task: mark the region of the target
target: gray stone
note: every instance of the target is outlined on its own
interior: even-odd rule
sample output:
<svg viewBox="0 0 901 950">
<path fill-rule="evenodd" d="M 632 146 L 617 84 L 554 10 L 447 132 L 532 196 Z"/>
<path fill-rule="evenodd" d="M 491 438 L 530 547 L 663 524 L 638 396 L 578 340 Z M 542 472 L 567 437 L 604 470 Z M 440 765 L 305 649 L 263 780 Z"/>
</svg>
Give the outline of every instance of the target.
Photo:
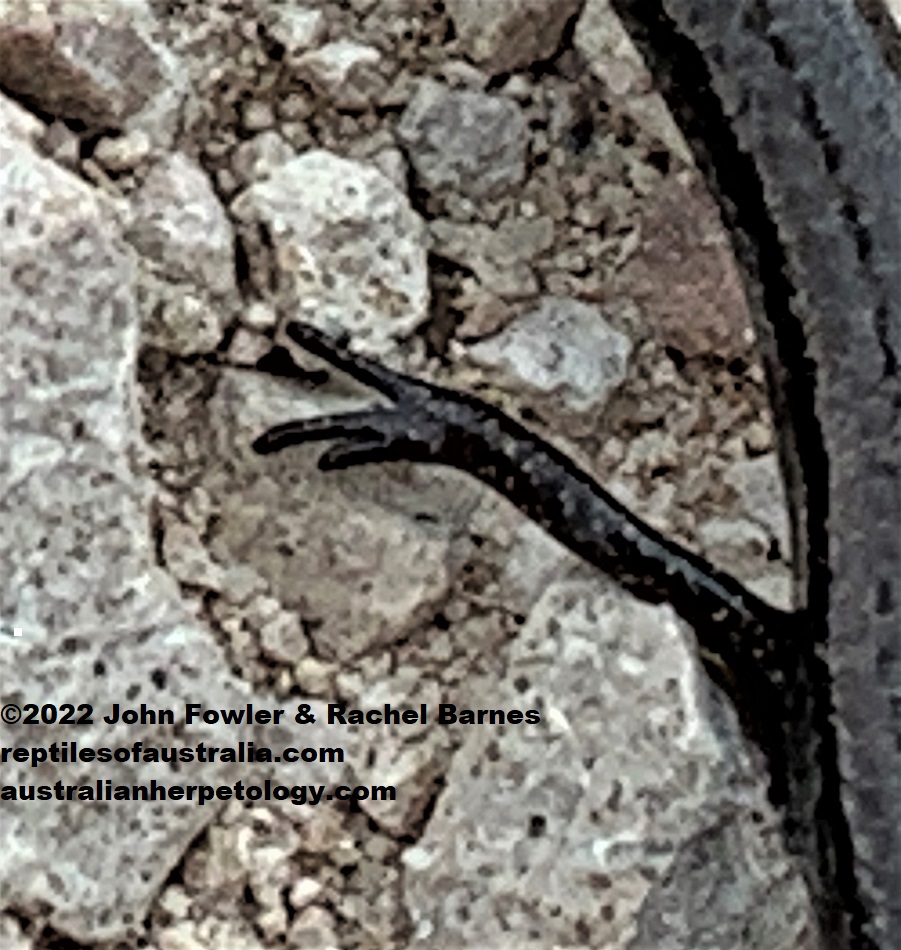
<svg viewBox="0 0 901 950">
<path fill-rule="evenodd" d="M 296 614 L 284 610 L 262 625 L 259 632 L 261 647 L 265 655 L 277 662 L 286 663 L 293 663 L 302 658 L 309 648 L 301 623 Z"/>
<path fill-rule="evenodd" d="M 217 294 L 226 294 L 233 290 L 233 237 L 230 223 L 206 173 L 195 161 L 181 153 L 172 153 L 153 167 L 134 199 L 135 216 L 127 233 L 128 239 L 142 255 L 157 265 L 157 273 L 169 281 L 188 282 Z"/>
<path fill-rule="evenodd" d="M 335 932 L 337 924 L 333 916 L 327 909 L 317 906 L 313 906 L 302 910 L 292 922 L 291 927 L 291 937 L 292 945 L 298 947 L 307 947 L 325 950 L 339 950 L 338 937 Z"/>
<path fill-rule="evenodd" d="M 2 914 L 0 918 L 0 950 L 33 950 L 33 945 L 31 940 L 25 936 L 19 923 L 12 915 Z"/>
<path fill-rule="evenodd" d="M 252 132 L 260 132 L 271 128 L 275 123 L 275 113 L 271 103 L 258 100 L 251 100 L 244 104 L 241 115 L 243 129 Z"/>
<path fill-rule="evenodd" d="M 447 7 L 456 28 L 462 48 L 476 62 L 491 70 L 494 74 L 508 72 L 527 67 L 535 61 L 550 58 L 556 50 L 567 22 L 579 9 L 581 0 L 447 0 Z"/>
<path fill-rule="evenodd" d="M 272 347 L 271 339 L 259 332 L 248 329 L 244 326 L 235 328 L 226 356 L 227 360 L 234 365 L 247 368 L 252 366 L 269 353 Z"/>
<path fill-rule="evenodd" d="M 152 144 L 145 130 L 137 129 L 125 135 L 118 137 L 104 137 L 96 146 L 93 156 L 97 162 L 113 173 L 129 171 L 135 168 L 148 158 L 152 150 Z"/>
<path fill-rule="evenodd" d="M 522 316 L 496 336 L 471 347 L 470 354 L 480 364 L 503 368 L 523 383 L 545 393 L 559 393 L 568 408 L 578 411 L 600 407 L 609 394 L 625 377 L 632 346 L 631 341 L 608 324 L 601 308 L 568 298 L 545 298 L 536 309 Z"/>
<path fill-rule="evenodd" d="M 155 165 L 134 197 L 126 234 L 128 240 L 140 253 L 143 274 L 141 304 L 144 331 L 148 339 L 164 349 L 183 355 L 208 352 L 215 348 L 231 318 L 231 307 L 236 301 L 233 236 L 231 225 L 207 175 L 193 160 L 180 153 L 173 153 Z"/>
<path fill-rule="evenodd" d="M 265 301 L 256 300 L 249 303 L 242 311 L 242 321 L 246 326 L 255 331 L 266 331 L 274 328 L 278 320 L 278 315 L 273 307 Z M 257 358 L 263 354 L 257 354 Z"/>
<path fill-rule="evenodd" d="M 161 927 L 158 936 L 158 950 L 221 950 L 266 950 L 266 946 L 247 923 L 234 920 L 222 920 L 212 916 L 198 921 L 188 919 L 176 921 Z M 315 945 L 323 946 L 323 950 L 328 950 L 327 945 Z"/>
<path fill-rule="evenodd" d="M 33 115 L 4 95 L 0 95 L 0 128 L 6 136 L 35 144 L 47 128 Z"/>
<path fill-rule="evenodd" d="M 153 284 L 145 278 L 145 295 L 142 301 L 142 309 L 145 314 L 144 327 L 146 340 L 170 352 L 184 356 L 209 352 L 215 349 L 222 337 L 228 318 L 227 312 L 216 309 L 205 299 L 194 294 L 184 285 L 163 283 L 155 287 L 156 293 L 149 291 Z"/>
<path fill-rule="evenodd" d="M 659 92 L 653 88 L 650 73 L 643 59 L 613 8 L 610 0 L 586 0 L 579 17 L 573 37 L 573 44 L 587 63 L 590 71 L 604 83 L 606 95 L 633 119 L 644 132 L 654 136 L 687 166 L 692 166 L 694 162 L 690 149 Z"/>
<path fill-rule="evenodd" d="M 412 164 L 425 185 L 432 191 L 451 188 L 473 197 L 484 197 L 521 182 L 525 176 L 526 122 L 521 109 L 512 101 L 478 92 L 454 90 L 430 80 L 425 80 L 418 86 L 397 127 L 397 134 L 408 150 Z"/>
<path fill-rule="evenodd" d="M 149 484 L 135 466 L 140 448 L 134 377 L 138 332 L 134 263 L 113 219 L 89 187 L 11 136 L 0 136 L 0 217 L 5 221 L 3 254 L 0 258 L 0 315 L 6 358 L 0 379 L 2 484 L 0 488 L 0 617 L 4 626 L 21 629 L 21 637 L 4 636 L 0 672 L 4 703 L 90 704 L 94 722 L 80 727 L 1 725 L 0 745 L 14 748 L 76 739 L 79 748 L 190 747 L 202 741 L 223 748 L 246 738 L 287 745 L 291 735 L 280 727 L 188 726 L 106 724 L 102 717 L 113 705 L 173 709 L 180 723 L 187 701 L 211 707 L 239 707 L 249 701 L 275 706 L 234 680 L 215 641 L 184 607 L 174 583 L 156 564 L 149 529 Z M 118 938 L 143 919 L 153 897 L 195 837 L 220 809 L 187 801 L 94 803 L 53 799 L 48 801 L 3 801 L 0 823 L 0 906 L 42 912 L 53 927 L 81 942 Z M 262 777 L 260 766 L 243 764 L 183 762 L 176 778 L 164 763 L 78 761 L 66 764 L 5 763 L 3 787 L 33 784 L 95 787 L 97 779 L 115 784 L 219 784 Z"/>
<path fill-rule="evenodd" d="M 283 302 L 298 317 L 332 331 L 349 330 L 355 347 L 377 355 L 389 351 L 392 338 L 407 335 L 425 318 L 429 300 L 424 226 L 404 194 L 375 167 L 314 149 L 274 169 L 269 178 L 250 187 L 232 204 L 233 211 L 243 222 L 263 221 L 271 233 Z"/>
<path fill-rule="evenodd" d="M 782 558 L 790 556 L 791 532 L 784 482 L 777 454 L 773 452 L 766 455 L 734 462 L 723 475 L 723 480 L 737 492 L 743 510 L 747 517 L 765 529 L 769 537 L 778 543 Z"/>
<path fill-rule="evenodd" d="M 533 522 L 518 517 L 512 535 L 510 547 L 504 560 L 502 583 L 512 602 L 517 603 L 525 602 L 531 608 L 549 584 L 565 576 L 568 568 L 581 563 L 575 556 Z M 504 516 L 494 513 L 494 518 L 498 520 Z"/>
<path fill-rule="evenodd" d="M 294 149 L 274 129 L 262 133 L 240 144 L 236 149 L 231 161 L 231 169 L 243 183 L 250 184 L 266 177 L 282 165 L 294 157 Z"/>
<path fill-rule="evenodd" d="M 422 838 L 405 852 L 405 893 L 417 948 L 574 946 L 599 949 L 632 946 L 639 914 L 644 933 L 653 932 L 670 913 L 676 925 L 665 947 L 692 950 L 700 946 L 789 950 L 807 946 L 803 933 L 812 918 L 803 882 L 783 851 L 777 821 L 730 711 L 704 678 L 683 628 L 669 608 L 647 606 L 599 581 L 552 583 L 511 645 L 507 670 L 502 682 L 470 680 L 453 699 L 461 706 L 540 710 L 540 725 L 472 726 L 447 775 L 446 787 Z M 743 943 L 698 943 L 697 936 L 704 933 L 742 935 Z M 710 865 L 695 874 L 685 873 L 704 841 L 716 842 L 702 851 Z"/>
<path fill-rule="evenodd" d="M 336 40 L 299 57 L 293 65 L 293 70 L 299 78 L 306 79 L 335 109 L 363 109 L 377 97 L 385 82 L 377 72 L 381 57 L 379 50 L 374 47 L 346 40 Z"/>
<path fill-rule="evenodd" d="M 57 117 L 78 120 L 93 128 L 144 128 L 154 141 L 168 143 L 173 135 L 184 87 L 181 69 L 172 53 L 153 39 L 155 23 L 145 0 L 95 0 L 89 5 L 77 0 L 50 3 L 27 0 L 8 0 L 0 10 L 0 83 L 28 103 Z"/>
<path fill-rule="evenodd" d="M 628 950 L 798 950 L 817 950 L 817 942 L 805 925 L 810 921 L 802 886 L 788 861 L 778 859 L 778 829 L 771 823 L 756 836 L 727 813 L 721 819 L 682 841 L 672 856 L 670 866 L 643 904 L 637 919 L 636 935 Z M 778 894 L 778 912 L 774 912 L 773 900 Z M 766 912 L 754 913 L 757 906 L 768 908 Z"/>
<path fill-rule="evenodd" d="M 223 570 L 212 561 L 197 532 L 193 527 L 168 516 L 163 519 L 162 557 L 169 572 L 181 583 L 217 591 L 221 589 L 223 578 Z"/>
<path fill-rule="evenodd" d="M 268 28 L 272 36 L 285 47 L 287 54 L 293 54 L 303 52 L 321 41 L 325 34 L 327 24 L 322 10 L 293 5 L 276 7 L 273 11 L 273 21 Z"/>
</svg>

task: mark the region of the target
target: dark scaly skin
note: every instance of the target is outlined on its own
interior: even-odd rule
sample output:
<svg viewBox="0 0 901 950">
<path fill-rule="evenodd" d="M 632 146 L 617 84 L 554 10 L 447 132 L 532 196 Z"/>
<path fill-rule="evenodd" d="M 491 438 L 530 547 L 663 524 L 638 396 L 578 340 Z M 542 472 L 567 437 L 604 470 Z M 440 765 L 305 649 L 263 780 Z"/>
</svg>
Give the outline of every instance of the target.
<svg viewBox="0 0 901 950">
<path fill-rule="evenodd" d="M 838 950 L 901 947 L 901 459 L 901 94 L 897 73 L 899 37 L 888 16 L 875 28 L 870 0 L 614 0 L 613 5 L 639 46 L 721 209 L 743 274 L 771 379 L 771 392 L 795 533 L 794 564 L 808 621 L 809 641 L 786 699 L 795 746 L 789 777 L 793 849 L 804 856 L 807 876 L 820 912 L 824 946 Z"/>
<path fill-rule="evenodd" d="M 396 405 L 372 410 L 286 423 L 271 428 L 254 442 L 254 449 L 264 455 L 311 441 L 336 440 L 318 462 L 324 471 L 390 460 L 439 463 L 465 471 L 506 497 L 521 511 L 585 561 L 603 571 L 636 596 L 650 603 L 667 603 L 694 628 L 708 671 L 730 696 L 750 737 L 766 752 L 773 776 L 783 775 L 786 752 L 782 726 L 785 679 L 797 667 L 797 644 L 806 631 L 803 615 L 786 613 L 767 604 L 729 575 L 718 571 L 702 558 L 665 537 L 629 511 L 557 449 L 496 408 L 472 396 L 428 384 L 396 372 L 353 352 L 312 326 L 290 322 L 287 336 L 307 351 L 389 398 Z M 786 797 L 777 780 L 773 792 L 777 800 Z"/>
<path fill-rule="evenodd" d="M 292 322 L 286 332 L 298 345 L 395 401 L 396 409 L 380 409 L 275 426 L 254 442 L 254 449 L 262 454 L 305 442 L 327 439 L 343 439 L 322 458 L 322 468 L 329 469 L 396 459 L 444 464 L 469 473 L 509 499 L 520 510 L 585 561 L 598 567 L 639 598 L 652 603 L 668 602 L 691 626 L 705 630 L 703 646 L 724 655 L 752 655 L 759 659 L 777 650 L 772 630 L 785 630 L 791 615 L 765 603 L 728 574 L 716 571 L 707 561 L 667 539 L 629 511 L 557 449 L 496 408 L 475 397 L 412 379 L 354 353 L 311 326 Z"/>
</svg>

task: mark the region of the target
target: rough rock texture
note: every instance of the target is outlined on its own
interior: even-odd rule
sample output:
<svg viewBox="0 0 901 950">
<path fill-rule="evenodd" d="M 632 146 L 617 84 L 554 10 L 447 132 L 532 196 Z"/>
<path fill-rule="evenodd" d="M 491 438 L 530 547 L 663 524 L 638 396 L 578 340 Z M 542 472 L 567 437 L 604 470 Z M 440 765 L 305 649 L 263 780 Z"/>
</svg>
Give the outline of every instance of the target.
<svg viewBox="0 0 901 950">
<path fill-rule="evenodd" d="M 549 59 L 556 50 L 567 22 L 579 10 L 578 0 L 471 0 L 449 0 L 447 6 L 464 50 L 476 62 L 484 65 L 496 74 L 524 68 L 539 60 Z"/>
<path fill-rule="evenodd" d="M 170 279 L 192 280 L 212 293 L 225 294 L 234 287 L 231 274 L 232 234 L 227 217 L 204 172 L 186 156 L 176 153 L 154 166 L 133 199 L 136 219 L 128 233 L 129 240 L 144 258 L 155 262 L 163 275 Z"/>
<path fill-rule="evenodd" d="M 409 334 L 425 316 L 427 301 L 427 277 L 423 227 L 404 196 L 376 169 L 315 149 L 280 166 L 264 181 L 252 186 L 234 203 L 233 212 L 244 221 L 262 221 L 271 233 L 283 295 L 298 317 L 328 329 L 343 328 L 352 333 L 360 348 L 377 354 L 386 351 L 391 337 Z"/>
<path fill-rule="evenodd" d="M 643 128 L 656 136 L 676 155 L 686 162 L 691 163 L 690 150 L 660 94 L 653 88 L 651 75 L 629 35 L 617 17 L 613 14 L 610 0 L 586 0 L 582 13 L 577 22 L 573 42 L 595 75 L 603 82 L 607 95 L 635 121 Z"/>
<path fill-rule="evenodd" d="M 143 274 L 140 301 L 145 334 L 164 349 L 183 355 L 210 351 L 216 347 L 230 318 L 236 295 L 233 267 L 234 239 L 230 222 L 204 171 L 183 154 L 174 153 L 154 165 L 134 197 L 125 237 L 139 253 Z"/>
<path fill-rule="evenodd" d="M 379 95 L 381 83 L 377 68 L 381 58 L 379 50 L 373 47 L 340 39 L 300 56 L 295 62 L 294 71 L 297 76 L 308 81 L 332 100 L 337 109 L 362 109 Z"/>
<path fill-rule="evenodd" d="M 510 650 L 505 678 L 488 693 L 485 684 L 474 683 L 460 697 L 460 706 L 476 705 L 487 693 L 496 708 L 542 709 L 542 724 L 474 728 L 458 753 L 426 834 L 405 854 L 407 899 L 415 927 L 413 947 L 528 946 L 756 947 L 802 946 L 809 923 L 805 891 L 780 853 L 778 828 L 760 787 L 749 776 L 749 762 L 736 752 L 736 725 L 706 684 L 672 611 L 634 602 L 594 581 L 551 584 L 537 603 Z M 716 934 L 698 935 L 697 908 L 712 898 L 719 900 Z M 755 908 L 779 893 L 779 913 L 755 914 Z M 742 868 L 734 867 L 734 854 L 745 855 Z M 729 879 L 728 899 L 718 885 Z"/>
<path fill-rule="evenodd" d="M 539 286 L 530 261 L 553 246 L 554 228 L 552 219 L 547 215 L 532 219 L 518 217 L 507 220 L 494 227 L 482 224 L 459 224 L 442 218 L 431 223 L 430 232 L 434 240 L 434 250 L 455 263 L 471 268 L 481 285 L 500 297 L 511 300 L 528 299 L 537 293 Z"/>
<path fill-rule="evenodd" d="M 0 945 L 6 950 L 30 950 L 32 943 L 24 933 L 20 924 L 10 915 L 2 915 L 0 918 Z"/>
<path fill-rule="evenodd" d="M 711 238 L 711 223 L 719 214 L 712 199 L 696 181 L 686 184 L 677 181 L 664 184 L 656 200 L 650 203 L 641 223 L 646 239 L 623 270 L 619 278 L 643 306 L 648 319 L 658 326 L 662 341 L 689 357 L 715 352 L 725 355 L 741 352 L 745 345 L 742 337 L 753 338 L 739 273 L 726 240 Z M 702 256 L 695 254 L 698 242 L 709 242 L 709 252 Z M 736 316 L 746 324 L 736 335 Z"/>
<path fill-rule="evenodd" d="M 434 189 L 451 186 L 472 197 L 482 197 L 521 181 L 524 175 L 525 145 L 525 120 L 516 104 L 497 97 L 475 92 L 451 90 L 431 81 L 423 81 L 399 122 L 397 133 L 409 152 L 411 163 L 427 188 Z"/>
<path fill-rule="evenodd" d="M 0 84 L 36 108 L 61 118 L 80 121 L 95 129 L 145 127 L 160 141 L 171 140 L 182 92 L 182 79 L 178 64 L 168 49 L 154 40 L 155 22 L 144 0 L 94 0 L 89 7 L 79 0 L 57 0 L 50 2 L 11 0 L 5 4 L 0 21 Z"/>
<path fill-rule="evenodd" d="M 4 460 L 0 553 L 5 582 L 0 592 L 3 626 L 21 630 L 21 637 L 3 637 L 2 689 L 6 703 L 91 704 L 94 723 L 81 728 L 5 724 L 0 735 L 2 746 L 44 745 L 74 738 L 84 747 L 232 744 L 240 738 L 266 739 L 260 729 L 106 725 L 101 718 L 116 704 L 183 710 L 185 702 L 238 706 L 256 697 L 231 676 L 211 636 L 186 610 L 171 579 L 155 565 L 148 523 L 148 480 L 134 468 L 139 459 L 133 371 L 138 331 L 134 264 L 108 210 L 90 188 L 35 153 L 14 134 L 17 122 L 10 122 L 0 141 L 0 214 L 4 222 L 0 315 L 6 358 L 0 400 L 4 406 L 1 453 Z M 119 934 L 141 921 L 152 898 L 191 841 L 216 814 L 217 808 L 182 802 L 132 804 L 3 801 L 0 900 L 25 911 L 49 905 L 52 924 L 84 940 Z M 113 762 L 101 769 L 89 762 L 38 766 L 4 763 L 3 786 L 25 783 L 80 785 L 110 778 L 114 784 L 232 782 L 253 772 L 249 766 L 189 763 L 175 777 L 166 765 Z M 287 732 L 269 730 L 265 737 L 288 740 Z"/>
<path fill-rule="evenodd" d="M 600 309 L 572 300 L 547 297 L 537 309 L 524 315 L 510 327 L 491 339 L 473 346 L 471 352 L 477 362 L 490 366 L 501 366 L 528 386 L 560 395 L 566 406 L 578 412 L 601 406 L 608 393 L 625 379 L 631 346 L 630 340 L 607 324 Z"/>
<path fill-rule="evenodd" d="M 299 54 L 323 40 L 325 32 L 326 21 L 323 11 L 311 7 L 293 6 L 277 6 L 271 9 L 271 22 L 268 26 L 269 31 L 278 42 L 284 45 L 288 54 Z"/>
<path fill-rule="evenodd" d="M 784 605 L 794 600 L 786 515 L 764 382 L 722 227 L 643 65 L 606 3 L 391 3 L 135 2 L 82 3 L 0 4 L 0 84 L 37 111 L 34 116 L 0 96 L 0 325 L 2 334 L 1 701 L 240 705 L 247 701 L 291 709 L 306 696 L 361 708 L 540 706 L 542 726 L 332 726 L 303 732 L 304 745 L 343 746 L 346 763 L 292 768 L 293 781 L 397 786 L 395 801 L 140 806 L 0 801 L 1 950 L 56 950 L 74 940 L 90 950 L 263 950 L 483 950 L 690 948 L 797 950 L 810 946 L 804 889 L 782 850 L 764 795 L 765 776 L 699 672 L 689 636 L 664 608 L 646 608 L 603 583 L 506 503 L 460 473 L 400 464 L 321 474 L 315 445 L 260 459 L 250 442 L 275 422 L 370 406 L 376 397 L 296 353 L 311 378 L 282 380 L 252 370 L 294 316 L 350 333 L 356 347 L 439 384 L 477 391 L 546 435 L 641 516 Z M 220 727 L 101 726 L 79 729 L 79 744 L 234 744 L 240 732 Z M 284 777 L 286 765 L 233 766 L 184 764 L 180 782 Z M 45 741 L 58 727 L 4 727 L 1 743 Z M 111 762 L 107 775 L 149 781 L 153 767 Z M 0 763 L 0 785 L 32 780 L 30 768 Z M 95 762 L 65 769 L 71 781 L 99 777 Z M 253 739 L 283 745 L 281 731 L 259 725 Z M 39 83 L 28 50 L 45 57 Z"/>
<path fill-rule="evenodd" d="M 216 524 L 209 535 L 210 550 L 219 561 L 246 561 L 255 565 L 282 603 L 297 610 L 316 627 L 311 635 L 319 656 L 349 658 L 404 636 L 445 599 L 450 581 L 447 565 L 450 531 L 454 522 L 464 521 L 473 504 L 474 491 L 455 492 L 453 475 L 446 487 L 411 472 L 408 485 L 393 486 L 393 480 L 377 470 L 352 472 L 333 481 L 309 477 L 315 469 L 316 452 L 302 449 L 261 461 L 244 446 L 242 454 L 230 459 L 228 465 L 210 464 L 204 482 L 206 490 L 220 501 Z M 302 418 L 326 412 L 352 411 L 366 404 L 358 398 L 304 398 L 269 380 L 236 373 L 224 377 L 209 407 L 210 425 L 238 444 L 242 433 L 261 431 L 272 418 Z M 387 490 L 393 504 L 387 506 L 378 499 Z"/>
</svg>

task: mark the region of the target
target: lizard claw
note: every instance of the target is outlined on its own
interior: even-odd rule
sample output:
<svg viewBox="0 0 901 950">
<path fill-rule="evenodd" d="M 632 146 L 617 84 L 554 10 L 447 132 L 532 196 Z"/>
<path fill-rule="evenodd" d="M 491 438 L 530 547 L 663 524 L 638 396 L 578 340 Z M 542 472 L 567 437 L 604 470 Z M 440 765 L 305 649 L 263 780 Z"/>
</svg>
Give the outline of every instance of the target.
<svg viewBox="0 0 901 950">
<path fill-rule="evenodd" d="M 271 454 L 289 446 L 333 439 L 340 440 L 321 456 L 318 467 L 323 470 L 341 469 L 368 463 L 403 460 L 416 461 L 439 460 L 447 438 L 447 421 L 437 405 L 455 399 L 455 394 L 443 391 L 387 368 L 375 360 L 351 352 L 342 342 L 333 339 L 310 325 L 293 322 L 286 327 L 287 335 L 301 347 L 360 382 L 387 396 L 395 405 L 367 410 L 286 422 L 270 428 L 253 442 L 253 449 L 260 454 Z M 273 364 L 279 375 L 288 375 L 283 368 L 286 352 L 275 355 Z"/>
<path fill-rule="evenodd" d="M 259 454 L 272 454 L 288 446 L 331 439 L 376 440 L 381 438 L 380 427 L 391 420 L 393 413 L 385 410 L 373 409 L 364 411 L 317 417 L 301 420 L 295 420 L 272 427 L 255 440 L 252 447 Z"/>
</svg>

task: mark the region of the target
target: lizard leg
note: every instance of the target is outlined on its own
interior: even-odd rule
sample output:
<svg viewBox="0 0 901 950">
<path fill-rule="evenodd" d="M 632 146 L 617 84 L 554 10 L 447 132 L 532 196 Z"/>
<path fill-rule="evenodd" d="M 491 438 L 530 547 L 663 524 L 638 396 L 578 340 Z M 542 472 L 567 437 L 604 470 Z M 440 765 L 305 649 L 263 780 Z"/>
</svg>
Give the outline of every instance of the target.
<svg viewBox="0 0 901 950">
<path fill-rule="evenodd" d="M 260 454 L 270 454 L 293 445 L 335 439 L 342 440 L 325 452 L 319 460 L 319 468 L 328 470 L 389 460 L 430 461 L 447 461 L 445 452 L 454 418 L 452 407 L 460 402 L 459 394 L 439 389 L 390 369 L 376 361 L 352 352 L 340 341 L 332 339 L 310 325 L 291 322 L 286 329 L 288 336 L 306 350 L 363 384 L 387 396 L 395 405 L 356 412 L 286 422 L 269 429 L 254 441 L 253 449 Z M 277 347 L 259 362 L 258 368 L 283 376 L 308 375 L 302 370 L 290 372 L 284 361 L 292 362 L 287 351 Z"/>
<path fill-rule="evenodd" d="M 265 432 L 253 445 L 261 455 L 306 442 L 338 439 L 319 459 L 320 469 L 336 469 L 389 460 L 440 463 L 467 472 L 501 494 L 568 548 L 649 603 L 668 602 L 694 629 L 709 672 L 732 697 L 745 727 L 774 762 L 773 775 L 783 773 L 780 723 L 786 677 L 792 677 L 799 643 L 808 635 L 804 617 L 789 615 L 760 600 L 733 577 L 719 571 L 702 558 L 665 537 L 630 512 L 563 453 L 497 409 L 475 397 L 415 380 L 358 354 L 314 328 L 291 323 L 287 334 L 300 346 L 356 380 L 377 389 L 395 403 L 363 411 L 283 423 Z"/>
</svg>

